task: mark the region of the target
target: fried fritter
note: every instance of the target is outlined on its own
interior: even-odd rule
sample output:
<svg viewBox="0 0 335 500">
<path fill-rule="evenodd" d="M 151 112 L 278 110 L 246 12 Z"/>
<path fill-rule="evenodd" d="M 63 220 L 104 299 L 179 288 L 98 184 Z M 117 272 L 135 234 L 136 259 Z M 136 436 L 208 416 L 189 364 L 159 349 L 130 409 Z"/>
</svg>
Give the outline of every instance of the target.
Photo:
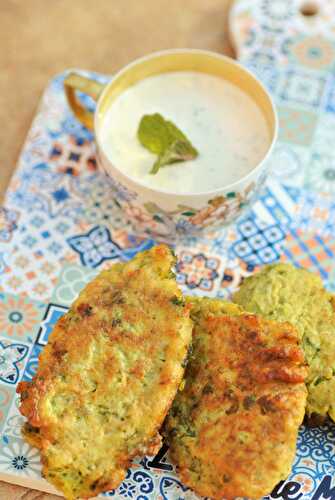
<svg viewBox="0 0 335 500">
<path fill-rule="evenodd" d="M 132 456 L 157 452 L 161 440 L 158 432 L 178 388 L 184 372 L 184 364 L 192 333 L 192 323 L 189 317 L 189 310 L 176 284 L 172 270 L 175 260 L 170 250 L 162 245 L 140 254 L 126 264 L 117 264 L 99 274 L 80 294 L 68 313 L 58 321 L 40 358 L 37 373 L 31 383 L 22 382 L 17 390 L 21 395 L 21 413 L 27 417 L 29 423 L 24 432 L 27 439 L 41 450 L 44 476 L 70 499 L 92 497 L 103 491 L 115 488 L 124 478 Z"/>
<path fill-rule="evenodd" d="M 219 500 L 238 497 L 259 498 L 269 493 L 280 480 L 285 479 L 290 472 L 295 453 L 298 428 L 303 419 L 306 400 L 306 389 L 304 383 L 306 369 L 297 333 L 291 325 L 272 322 L 244 312 L 237 305 L 209 299 L 194 301 L 191 316 L 195 324 L 193 332 L 193 352 L 186 369 L 184 389 L 178 392 L 165 424 L 165 431 L 170 448 L 171 456 L 184 483 L 200 495 Z"/>
<path fill-rule="evenodd" d="M 244 307 L 248 311 L 256 314 L 260 314 L 266 318 L 281 321 L 288 321 L 297 329 L 302 341 L 302 345 L 309 368 L 309 374 L 306 382 L 308 391 L 307 408 L 307 415 L 311 416 L 319 422 L 328 415 L 335 421 L 335 306 L 334 297 L 326 291 L 320 278 L 304 269 L 299 269 L 289 264 L 280 263 L 264 267 L 261 271 L 248 278 L 243 282 L 239 291 L 234 295 L 233 300 Z"/>
</svg>

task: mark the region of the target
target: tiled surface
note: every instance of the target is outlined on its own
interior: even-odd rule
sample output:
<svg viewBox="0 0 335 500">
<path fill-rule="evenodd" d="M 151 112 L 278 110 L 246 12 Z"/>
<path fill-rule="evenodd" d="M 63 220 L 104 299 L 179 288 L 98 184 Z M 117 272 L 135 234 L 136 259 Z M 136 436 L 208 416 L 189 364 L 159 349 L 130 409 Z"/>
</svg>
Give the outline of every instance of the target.
<svg viewBox="0 0 335 500">
<path fill-rule="evenodd" d="M 15 478 L 40 479 L 39 455 L 23 441 L 20 434 L 23 418 L 19 415 L 15 386 L 19 380 L 31 380 L 36 370 L 38 358 L 57 319 L 64 314 L 81 289 L 103 268 L 116 262 L 129 260 L 139 251 L 149 248 L 156 242 L 150 239 L 138 236 L 125 224 L 119 209 L 112 196 L 113 184 L 97 171 L 91 134 L 73 119 L 65 105 L 61 75 L 52 81 L 45 94 L 38 114 L 30 132 L 0 215 L 0 472 Z M 331 31 L 315 23 L 310 36 L 305 36 L 303 20 L 296 18 L 296 3 L 288 0 L 237 1 L 233 16 L 234 28 L 238 33 L 241 60 L 256 71 L 277 98 L 281 126 L 280 137 L 273 159 L 273 174 L 256 205 L 232 227 L 200 239 L 189 237 L 177 245 L 177 280 L 185 293 L 228 298 L 244 278 L 261 266 L 281 259 L 305 266 L 320 274 L 330 289 L 335 290 L 334 252 L 335 206 L 333 200 L 335 177 L 332 130 L 335 120 L 334 48 Z M 295 493 L 304 500 L 311 497 L 321 481 L 327 481 L 335 472 L 334 453 L 335 431 L 333 426 L 321 429 L 301 430 L 295 466 L 289 480 L 295 482 Z M 164 449 L 154 460 L 145 458 L 132 469 L 118 490 L 107 495 L 115 498 L 154 499 L 190 499 L 195 496 L 180 483 Z M 271 498 L 280 498 L 280 485 Z"/>
</svg>

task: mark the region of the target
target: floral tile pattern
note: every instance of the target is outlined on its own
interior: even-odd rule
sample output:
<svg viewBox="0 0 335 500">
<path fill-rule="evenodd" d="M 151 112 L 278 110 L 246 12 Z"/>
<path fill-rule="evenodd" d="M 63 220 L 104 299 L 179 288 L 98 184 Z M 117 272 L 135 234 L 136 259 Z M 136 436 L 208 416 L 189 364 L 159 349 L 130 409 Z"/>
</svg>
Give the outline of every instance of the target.
<svg viewBox="0 0 335 500">
<path fill-rule="evenodd" d="M 183 286 L 187 290 L 195 291 L 205 293 L 209 293 L 214 291 L 218 285 L 222 264 L 222 259 L 217 256 L 206 255 L 203 253 L 193 252 L 189 250 L 182 250 L 178 255 L 178 261 L 176 267 L 176 275 L 177 283 Z"/>
<path fill-rule="evenodd" d="M 82 288 L 100 271 L 119 261 L 128 261 L 138 252 L 149 248 L 157 241 L 144 232 L 147 215 L 133 205 L 130 193 L 123 191 L 116 197 L 117 183 L 97 170 L 93 134 L 80 125 L 67 108 L 62 87 L 63 75 L 58 75 L 48 86 L 22 152 L 17 169 L 7 193 L 4 207 L 0 209 L 0 472 L 12 478 L 35 478 L 43 490 L 38 453 L 22 440 L 20 430 L 24 421 L 18 410 L 19 401 L 14 389 L 20 380 L 31 380 L 38 365 L 38 359 L 56 322 L 67 310 Z M 187 235 L 189 220 L 184 220 L 180 228 L 184 235 L 175 247 L 178 260 L 176 268 L 178 282 L 185 293 L 228 299 L 244 279 L 264 264 L 284 260 L 308 267 L 321 275 L 330 290 L 335 291 L 335 198 L 335 155 L 333 151 L 335 123 L 335 7 L 332 2 L 322 1 L 322 15 L 315 17 L 306 29 L 306 19 L 298 13 L 299 0 L 237 0 L 232 13 L 233 27 L 241 61 L 255 72 L 274 95 L 279 108 L 280 128 L 279 140 L 272 158 L 272 173 L 257 203 L 234 225 L 208 234 L 202 238 Z M 267 499 L 295 497 L 307 500 L 313 496 L 329 498 L 333 495 L 335 428 L 331 425 L 318 429 L 301 429 L 294 468 L 288 480 L 279 484 Z M 180 482 L 164 445 L 156 457 L 145 457 L 132 468 L 119 488 L 104 495 L 115 499 L 154 500 L 190 500 L 199 498 Z M 164 242 L 164 220 L 158 217 L 152 228 L 152 235 L 159 231 Z M 81 96 L 85 105 L 94 109 L 89 97 Z M 130 217 L 136 220 L 136 232 L 128 223 Z M 214 208 L 204 216 L 218 217 Z M 108 81 L 103 75 L 95 75 L 100 81 Z"/>
<path fill-rule="evenodd" d="M 330 194 L 335 195 L 335 154 L 325 154 L 313 153 L 306 169 L 306 175 L 304 185 L 307 189 L 315 191 L 320 193 L 321 192 L 332 193 Z"/>
<path fill-rule="evenodd" d="M 31 448 L 28 444 L 23 441 L 23 439 L 10 437 L 8 438 L 0 444 L 0 467 L 4 472 L 26 477 L 39 478 L 41 469 L 39 452 L 37 449 Z"/>
<path fill-rule="evenodd" d="M 109 230 L 103 226 L 96 226 L 89 231 L 88 233 L 72 237 L 68 239 L 68 243 L 72 249 L 79 254 L 81 263 L 86 266 L 96 268 L 106 260 L 112 260 L 120 258 L 120 249 L 116 243 L 111 238 Z"/>
<path fill-rule="evenodd" d="M 49 161 L 54 163 L 58 172 L 74 176 L 80 175 L 83 171 L 94 172 L 97 170 L 97 166 L 96 159 L 91 146 L 91 141 L 82 137 L 74 135 L 70 135 L 70 141 L 64 140 L 64 136 L 60 135 L 60 140 L 53 143 L 49 151 Z"/>
<path fill-rule="evenodd" d="M 33 301 L 22 295 L 19 296 L 0 293 L 0 329 L 1 335 L 9 339 L 26 340 L 24 341 L 33 342 L 36 336 L 45 307 L 45 303 L 40 303 Z"/>
<path fill-rule="evenodd" d="M 302 35 L 292 42 L 289 54 L 292 62 L 299 65 L 316 70 L 323 70 L 331 68 L 335 59 L 335 52 L 334 45 L 330 39 L 329 41 L 326 37 Z"/>
</svg>

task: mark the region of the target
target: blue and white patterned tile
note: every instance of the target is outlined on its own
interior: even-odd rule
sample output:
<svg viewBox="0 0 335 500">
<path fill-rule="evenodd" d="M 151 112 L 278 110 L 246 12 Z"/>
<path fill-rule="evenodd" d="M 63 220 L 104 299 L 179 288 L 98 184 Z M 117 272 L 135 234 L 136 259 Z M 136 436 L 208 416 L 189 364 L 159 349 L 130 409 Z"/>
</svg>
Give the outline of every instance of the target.
<svg viewBox="0 0 335 500">
<path fill-rule="evenodd" d="M 254 59 L 248 62 L 246 65 L 251 71 L 255 73 L 258 78 L 262 81 L 270 92 L 274 92 L 276 89 L 279 82 L 279 77 L 280 73 L 275 66 L 271 60 L 264 64 L 263 65 L 262 60 L 260 64 L 256 59 Z"/>
<path fill-rule="evenodd" d="M 109 177 L 99 173 L 93 180 L 90 185 L 90 189 L 89 196 L 85 199 L 84 214 L 85 220 L 92 224 L 104 225 L 112 229 L 125 229 L 132 233 L 132 229 L 130 225 L 126 220 L 122 211 L 116 200 L 111 196 L 111 192 L 113 192 L 114 186 Z"/>
<path fill-rule="evenodd" d="M 50 219 L 54 219 L 63 216 L 70 219 L 74 222 L 78 222 L 82 216 L 84 211 L 83 205 L 85 199 L 88 195 L 87 191 L 88 185 L 94 175 L 95 174 L 87 175 L 88 179 L 87 182 L 71 174 L 53 169 L 50 163 L 41 162 L 22 171 L 20 177 L 20 186 L 14 191 L 8 193 L 7 200 L 7 205 L 16 207 L 25 211 L 34 212 L 41 212 Z"/>
<path fill-rule="evenodd" d="M 236 257 L 249 264 L 256 265 L 261 265 L 275 262 L 280 259 L 282 245 L 285 241 L 286 233 L 278 223 L 271 224 L 259 219 L 249 217 L 239 222 L 237 225 L 238 239 L 231 245 L 230 254 L 232 258 Z"/>
<path fill-rule="evenodd" d="M 295 216 L 296 208 L 296 200 L 294 196 L 294 191 L 287 188 L 283 185 L 275 181 L 268 181 L 265 187 L 260 195 L 258 200 L 252 208 L 252 212 L 259 220 L 269 224 L 279 224 L 284 228 L 290 225 Z"/>
<path fill-rule="evenodd" d="M 122 253 L 118 244 L 114 242 L 108 228 L 104 226 L 95 226 L 86 233 L 73 236 L 67 239 L 67 241 L 72 250 L 78 254 L 81 264 L 88 267 L 95 268 L 99 266 L 107 260 L 120 260 Z"/>
<path fill-rule="evenodd" d="M 292 2 L 285 0 L 263 0 L 260 4 L 260 14 L 262 14 L 264 20 L 270 27 L 274 23 L 278 23 L 278 29 L 281 25 L 282 28 L 282 22 L 287 22 L 293 18 L 295 12 Z"/>
<path fill-rule="evenodd" d="M 125 231 L 118 231 L 112 232 L 107 226 L 99 225 L 90 228 L 87 232 L 75 235 L 67 239 L 68 246 L 77 254 L 79 262 L 84 266 L 95 268 L 99 267 L 104 263 L 110 261 L 115 262 L 120 261 L 127 261 L 131 259 L 140 251 L 149 250 L 155 243 L 152 239 L 137 237 L 129 233 L 124 239 Z"/>
<path fill-rule="evenodd" d="M 28 359 L 25 368 L 22 378 L 22 381 L 31 381 L 36 373 L 36 372 L 38 365 L 38 360 L 44 346 L 38 344 L 34 344 L 34 345 L 30 351 Z"/>
<path fill-rule="evenodd" d="M 36 340 L 36 345 L 43 347 L 47 344 L 49 336 L 53 330 L 54 327 L 57 321 L 68 311 L 68 307 L 61 305 L 57 304 L 49 303 L 45 311 L 44 317 L 41 324 Z M 33 353 L 34 357 L 39 354 Z"/>
<path fill-rule="evenodd" d="M 12 387 L 16 385 L 21 378 L 29 355 L 30 346 L 20 341 L 10 341 L 4 337 L 0 337 L 0 385 L 4 385 Z"/>
<path fill-rule="evenodd" d="M 326 78 L 322 75 L 306 69 L 295 68 L 291 67 L 287 72 L 282 74 L 282 84 L 277 95 L 278 95 L 282 102 L 288 103 L 297 104 L 310 109 L 319 109 L 321 106 L 326 84 Z"/>
<path fill-rule="evenodd" d="M 9 411 L 2 427 L 1 428 L 1 433 L 3 441 L 6 442 L 10 436 L 12 437 L 22 439 L 22 427 L 26 420 L 21 414 L 19 410 L 20 399 L 18 393 L 17 395 L 14 388 L 12 388 L 12 395 L 10 401 Z"/>
<path fill-rule="evenodd" d="M 36 372 L 38 365 L 38 358 L 44 347 L 47 344 L 49 336 L 53 330 L 57 321 L 69 310 L 67 306 L 54 303 L 49 303 L 45 308 L 43 319 L 41 321 L 34 345 L 31 348 L 27 358 L 24 371 L 22 377 L 22 381 L 31 381 Z"/>
<path fill-rule="evenodd" d="M 135 500 L 154 500 L 155 496 L 155 479 L 152 474 L 148 471 L 140 470 L 136 470 L 128 469 L 126 477 L 119 487 L 115 490 L 108 493 L 104 496 L 111 497 L 109 496 L 120 498 L 132 498 Z"/>
<path fill-rule="evenodd" d="M 93 269 L 75 264 L 65 264 L 59 276 L 51 298 L 51 302 L 66 306 L 70 306 L 77 297 L 79 293 L 89 281 L 90 281 L 98 274 L 99 270 L 97 269 Z"/>
<path fill-rule="evenodd" d="M 272 168 L 271 173 L 271 179 L 275 179 L 279 183 L 283 183 L 294 187 L 301 188 L 304 182 L 304 172 L 306 164 L 309 160 L 310 154 L 309 150 L 298 144 L 284 144 L 279 142 L 275 148 L 271 161 Z"/>
<path fill-rule="evenodd" d="M 159 491 L 162 496 L 163 500 L 177 499 L 184 500 L 188 500 L 200 498 L 188 488 L 179 481 L 176 477 L 170 476 L 165 476 L 161 478 L 159 485 Z"/>
<path fill-rule="evenodd" d="M 307 165 L 305 172 L 304 187 L 309 190 L 318 193 L 331 193 L 334 197 L 335 191 L 335 153 L 325 154 L 314 152 L 311 156 L 309 163 Z"/>
<path fill-rule="evenodd" d="M 21 438 L 15 438 L 10 436 L 0 441 L 0 472 L 17 476 L 29 478 L 41 478 L 41 468 L 39 451 L 29 445 Z"/>
</svg>

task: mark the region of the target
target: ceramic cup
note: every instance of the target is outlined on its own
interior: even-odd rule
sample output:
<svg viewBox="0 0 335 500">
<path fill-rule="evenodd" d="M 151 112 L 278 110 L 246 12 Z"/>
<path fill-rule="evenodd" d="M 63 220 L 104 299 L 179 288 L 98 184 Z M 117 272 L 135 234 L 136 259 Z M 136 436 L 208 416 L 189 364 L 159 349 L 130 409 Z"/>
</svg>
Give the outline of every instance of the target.
<svg viewBox="0 0 335 500">
<path fill-rule="evenodd" d="M 106 86 L 94 80 L 89 79 L 76 72 L 69 73 L 64 82 L 64 86 L 69 105 L 77 118 L 87 127 L 95 131 L 98 164 L 111 179 L 112 192 L 111 196 L 122 209 L 126 219 L 131 222 L 136 231 L 155 237 L 166 237 L 173 238 L 178 235 L 193 234 L 200 234 L 207 230 L 214 230 L 232 222 L 256 199 L 269 171 L 269 161 L 277 135 L 277 115 L 271 96 L 256 77 L 234 60 L 219 54 L 207 51 L 191 49 L 178 49 L 154 53 L 132 62 L 116 74 Z M 204 72 L 225 79 L 238 87 L 250 96 L 261 110 L 267 121 L 271 139 L 269 148 L 262 161 L 245 176 L 232 184 L 219 186 L 210 192 L 179 194 L 151 188 L 129 177 L 113 159 L 105 154 L 100 138 L 103 116 L 112 101 L 128 87 L 149 76 L 170 71 L 195 71 Z M 84 92 L 98 101 L 94 113 L 85 108 L 76 98 L 76 91 Z"/>
</svg>

